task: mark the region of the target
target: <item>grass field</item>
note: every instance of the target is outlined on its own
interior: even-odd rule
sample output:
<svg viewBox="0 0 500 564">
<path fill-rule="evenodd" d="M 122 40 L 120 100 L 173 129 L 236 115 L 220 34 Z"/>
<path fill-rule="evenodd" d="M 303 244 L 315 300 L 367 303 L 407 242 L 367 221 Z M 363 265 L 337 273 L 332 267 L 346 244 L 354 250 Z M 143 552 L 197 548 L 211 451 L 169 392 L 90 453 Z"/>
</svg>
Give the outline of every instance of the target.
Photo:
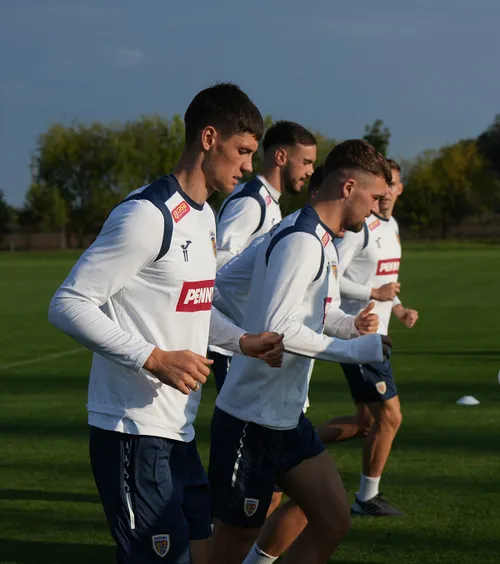
<svg viewBox="0 0 500 564">
<path fill-rule="evenodd" d="M 446 564 L 499 562 L 500 549 L 500 388 L 496 379 L 500 366 L 500 246 L 441 247 L 406 247 L 401 277 L 403 302 L 421 311 L 418 324 L 411 332 L 393 321 L 391 333 L 395 344 L 393 362 L 403 408 L 403 423 L 381 485 L 388 497 L 408 513 L 402 520 L 355 520 L 352 531 L 334 560 L 346 563 Z M 86 392 L 90 354 L 46 323 L 48 301 L 78 255 L 69 254 L 0 254 L 0 285 L 1 305 L 0 328 L 0 563 L 5 564 L 97 564 L 113 562 L 113 550 L 90 472 L 87 453 Z M 345 382 L 337 365 L 318 364 L 312 383 L 310 417 L 316 424 L 334 414 L 350 413 L 352 407 Z M 350 493 L 354 492 L 359 480 L 360 442 L 349 442 L 331 449 Z M 215 388 L 207 384 L 197 426 L 200 448 L 206 461 L 208 429 Z M 478 407 L 457 407 L 454 401 L 467 393 L 482 401 Z"/>
</svg>

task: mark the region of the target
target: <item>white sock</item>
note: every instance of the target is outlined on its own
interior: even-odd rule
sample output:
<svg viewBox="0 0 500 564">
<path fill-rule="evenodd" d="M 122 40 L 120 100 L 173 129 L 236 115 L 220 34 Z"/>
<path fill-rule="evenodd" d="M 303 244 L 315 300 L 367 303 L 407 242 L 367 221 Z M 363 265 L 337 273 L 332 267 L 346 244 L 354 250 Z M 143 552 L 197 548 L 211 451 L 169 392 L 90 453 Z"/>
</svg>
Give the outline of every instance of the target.
<svg viewBox="0 0 500 564">
<path fill-rule="evenodd" d="M 256 543 L 255 543 L 246 558 L 242 564 L 270 564 L 275 562 L 278 558 L 277 556 L 275 557 L 269 555 L 265 553 L 258 547 Z"/>
<path fill-rule="evenodd" d="M 367 501 L 378 495 L 379 491 L 379 485 L 381 477 L 372 477 L 366 476 L 362 473 L 361 478 L 359 492 L 358 491 L 357 496 L 360 501 Z"/>
</svg>

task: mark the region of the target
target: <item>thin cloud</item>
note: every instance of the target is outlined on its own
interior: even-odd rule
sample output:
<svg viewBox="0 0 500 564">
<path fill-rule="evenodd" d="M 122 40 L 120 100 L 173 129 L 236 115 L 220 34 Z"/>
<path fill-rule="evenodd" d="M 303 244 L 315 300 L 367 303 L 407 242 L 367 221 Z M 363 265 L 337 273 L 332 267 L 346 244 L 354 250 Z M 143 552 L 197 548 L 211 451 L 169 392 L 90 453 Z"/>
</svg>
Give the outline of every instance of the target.
<svg viewBox="0 0 500 564">
<path fill-rule="evenodd" d="M 131 68 L 136 66 L 143 62 L 145 58 L 145 53 L 141 49 L 133 48 L 120 48 L 116 50 L 116 63 L 119 68 Z"/>
</svg>

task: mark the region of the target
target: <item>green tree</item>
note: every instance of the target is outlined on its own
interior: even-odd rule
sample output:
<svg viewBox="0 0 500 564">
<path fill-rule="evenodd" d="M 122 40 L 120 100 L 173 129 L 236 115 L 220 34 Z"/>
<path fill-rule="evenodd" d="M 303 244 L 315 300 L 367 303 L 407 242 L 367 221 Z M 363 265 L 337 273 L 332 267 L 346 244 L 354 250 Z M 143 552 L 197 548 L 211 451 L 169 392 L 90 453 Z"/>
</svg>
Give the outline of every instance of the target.
<svg viewBox="0 0 500 564">
<path fill-rule="evenodd" d="M 67 234 L 66 232 L 69 221 L 69 211 L 67 203 L 62 196 L 59 188 L 35 183 L 30 186 L 26 198 L 26 207 L 30 210 L 38 228 L 44 231 L 49 231 L 55 229 L 59 231 L 60 235 L 60 245 L 62 249 L 67 248 Z"/>
<path fill-rule="evenodd" d="M 484 156 L 479 152 L 477 144 L 474 140 L 466 140 L 444 147 L 437 153 L 425 152 L 417 161 L 406 177 L 406 183 L 398 213 L 406 224 L 418 232 L 430 227 L 439 227 L 442 238 L 446 238 L 451 227 L 460 225 L 467 217 L 479 214 L 488 209 L 491 199 L 499 190 L 499 182 L 492 173 Z"/>
<path fill-rule="evenodd" d="M 156 115 L 144 117 L 137 121 L 127 123 L 116 133 L 116 141 L 118 150 L 117 159 L 117 176 L 121 193 L 125 194 L 138 187 L 148 183 L 174 169 L 182 151 L 184 140 L 184 125 L 181 117 L 177 115 L 170 121 Z"/>
<path fill-rule="evenodd" d="M 5 235 L 11 231 L 12 227 L 12 223 L 14 219 L 14 210 L 7 203 L 5 199 L 4 194 L 2 190 L 0 190 L 0 242 Z"/>
<path fill-rule="evenodd" d="M 68 229 L 78 237 L 79 244 L 83 246 L 83 239 L 86 234 L 94 232 L 99 226 L 111 209 L 122 197 L 117 175 L 118 169 L 118 146 L 116 138 L 116 126 L 105 126 L 97 121 L 88 126 L 78 124 L 68 127 L 56 124 L 39 138 L 37 163 L 38 167 L 37 183 L 49 187 L 57 187 L 67 207 L 69 216 Z"/>
<path fill-rule="evenodd" d="M 366 124 L 363 139 L 371 144 L 381 153 L 386 157 L 390 141 L 391 134 L 389 129 L 386 126 L 385 128 L 382 120 L 378 119 L 371 125 L 367 125 Z"/>
<path fill-rule="evenodd" d="M 492 124 L 478 137 L 477 144 L 479 151 L 487 160 L 492 170 L 500 177 L 500 114 L 497 114 Z M 500 197 L 496 193 L 496 197 L 491 200 L 491 212 L 500 212 Z"/>
</svg>

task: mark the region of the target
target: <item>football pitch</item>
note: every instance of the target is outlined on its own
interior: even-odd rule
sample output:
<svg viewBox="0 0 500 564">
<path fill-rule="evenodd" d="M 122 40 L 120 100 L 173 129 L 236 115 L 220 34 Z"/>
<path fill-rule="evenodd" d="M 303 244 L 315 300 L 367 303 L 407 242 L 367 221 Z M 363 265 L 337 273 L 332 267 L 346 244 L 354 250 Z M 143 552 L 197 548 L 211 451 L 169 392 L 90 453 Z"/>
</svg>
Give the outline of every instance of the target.
<svg viewBox="0 0 500 564">
<path fill-rule="evenodd" d="M 408 515 L 399 519 L 354 519 L 352 530 L 338 552 L 334 561 L 353 564 L 396 563 L 400 564 L 497 563 L 500 555 L 500 387 L 497 380 L 500 364 L 500 246 L 474 245 L 452 245 L 431 247 L 411 245 L 404 248 L 401 276 L 403 304 L 419 310 L 421 316 L 415 328 L 408 331 L 393 318 L 390 331 L 394 341 L 393 364 L 403 409 L 403 423 L 381 483 L 381 491 Z M 87 452 L 86 393 L 90 354 L 47 323 L 48 302 L 78 255 L 70 252 L 48 254 L 0 253 L 0 445 L 0 564 L 97 564 L 114 562 L 114 552 L 90 471 Z M 312 381 L 310 418 L 317 424 L 331 416 L 351 413 L 353 407 L 339 366 L 318 362 Z M 331 448 L 351 497 L 358 487 L 361 442 L 354 440 Z M 212 381 L 206 385 L 197 424 L 198 442 L 203 458 L 207 461 L 209 424 L 215 394 Z M 473 395 L 482 402 L 476 407 L 459 407 L 454 402 L 463 395 Z"/>
</svg>

